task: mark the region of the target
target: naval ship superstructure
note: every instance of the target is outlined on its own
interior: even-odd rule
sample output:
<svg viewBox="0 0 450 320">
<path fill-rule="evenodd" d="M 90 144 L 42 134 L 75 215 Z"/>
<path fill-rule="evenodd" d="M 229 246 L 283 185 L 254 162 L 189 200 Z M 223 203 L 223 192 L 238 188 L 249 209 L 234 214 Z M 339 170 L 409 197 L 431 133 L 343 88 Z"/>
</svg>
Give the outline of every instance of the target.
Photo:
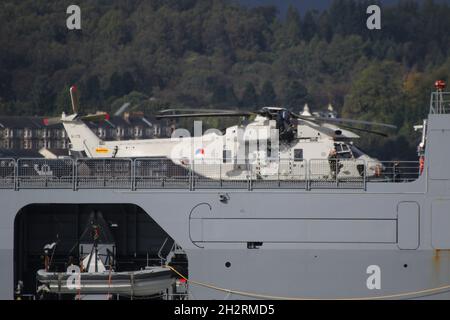
<svg viewBox="0 0 450 320">
<path fill-rule="evenodd" d="M 24 274 L 36 272 L 25 266 L 27 258 L 21 254 L 21 239 L 34 236 L 43 226 L 53 222 L 36 220 L 34 208 L 57 205 L 63 211 L 72 206 L 132 206 L 144 212 L 184 250 L 188 263 L 187 271 L 176 271 L 188 278 L 190 299 L 377 299 L 450 298 L 450 94 L 439 90 L 432 94 L 429 114 L 424 126 L 424 161 L 406 174 L 397 174 L 395 169 L 400 163 L 391 164 L 394 169 L 382 178 L 362 177 L 344 181 L 327 175 L 330 169 L 328 160 L 313 160 L 286 164 L 305 171 L 296 179 L 276 179 L 268 181 L 253 179 L 251 174 L 240 180 L 204 179 L 189 170 L 180 170 L 169 161 L 162 159 L 15 159 L 0 159 L 0 229 L 0 299 L 13 299 L 15 286 Z M 322 166 L 325 175 L 308 175 L 311 166 Z M 26 211 L 27 219 L 18 218 Z M 36 223 L 26 227 L 27 221 Z"/>
</svg>

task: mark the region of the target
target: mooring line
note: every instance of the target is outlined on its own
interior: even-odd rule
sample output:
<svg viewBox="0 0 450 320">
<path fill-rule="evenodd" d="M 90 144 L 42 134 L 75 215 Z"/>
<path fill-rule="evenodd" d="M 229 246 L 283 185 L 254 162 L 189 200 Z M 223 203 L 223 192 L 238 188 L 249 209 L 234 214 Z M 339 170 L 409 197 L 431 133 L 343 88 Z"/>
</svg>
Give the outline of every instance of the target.
<svg viewBox="0 0 450 320">
<path fill-rule="evenodd" d="M 255 298 L 270 300 L 288 300 L 311 301 L 317 300 L 340 301 L 363 300 L 379 300 L 392 299 L 432 293 L 445 290 L 450 289 L 450 285 L 447 285 L 430 289 L 419 290 L 396 294 L 387 295 L 370 297 L 362 297 L 340 298 L 319 298 L 297 297 L 289 297 L 269 295 L 255 293 L 249 292 L 244 291 L 234 290 L 223 288 L 210 284 L 202 282 L 189 279 L 171 266 L 167 265 L 165 267 L 169 268 L 176 274 L 186 281 L 186 282 L 229 294 L 233 294 Z"/>
</svg>

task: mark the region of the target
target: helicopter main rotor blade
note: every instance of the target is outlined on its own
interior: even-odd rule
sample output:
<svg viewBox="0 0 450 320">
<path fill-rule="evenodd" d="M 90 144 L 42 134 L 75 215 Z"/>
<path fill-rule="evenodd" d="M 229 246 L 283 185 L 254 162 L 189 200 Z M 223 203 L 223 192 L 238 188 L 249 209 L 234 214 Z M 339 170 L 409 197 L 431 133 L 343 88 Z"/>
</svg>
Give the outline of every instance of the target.
<svg viewBox="0 0 450 320">
<path fill-rule="evenodd" d="M 231 113 L 206 113 L 188 114 L 184 114 L 162 115 L 155 115 L 156 119 L 166 119 L 185 118 L 199 118 L 206 117 L 236 117 L 249 116 L 256 115 L 256 113 L 248 112 L 237 112 Z"/>
<path fill-rule="evenodd" d="M 308 116 L 303 116 L 292 113 L 293 116 L 298 118 L 299 119 L 309 121 L 313 121 L 333 123 L 341 123 L 358 124 L 372 126 L 384 127 L 392 129 L 397 129 L 397 126 L 389 124 L 383 123 L 374 122 L 359 120 L 340 118 L 328 118 L 324 117 Z"/>
<path fill-rule="evenodd" d="M 376 131 L 364 129 L 354 127 L 350 126 L 341 125 L 338 127 L 350 130 L 352 130 L 364 132 L 371 134 L 378 135 L 384 137 L 388 137 L 388 135 L 384 133 Z"/>
<path fill-rule="evenodd" d="M 159 114 L 174 113 L 189 113 L 187 112 L 194 113 L 232 113 L 239 112 L 239 110 L 233 110 L 217 109 L 193 108 L 195 109 L 189 108 L 191 109 L 168 109 L 159 111 Z"/>
</svg>

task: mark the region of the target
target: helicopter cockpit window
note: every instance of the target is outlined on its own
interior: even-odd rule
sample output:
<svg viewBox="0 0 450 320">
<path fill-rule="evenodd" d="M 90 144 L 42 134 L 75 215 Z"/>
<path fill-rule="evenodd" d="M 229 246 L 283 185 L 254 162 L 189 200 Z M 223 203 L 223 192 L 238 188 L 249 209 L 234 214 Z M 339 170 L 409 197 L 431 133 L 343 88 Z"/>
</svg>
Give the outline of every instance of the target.
<svg viewBox="0 0 450 320">
<path fill-rule="evenodd" d="M 359 158 L 364 155 L 366 154 L 361 150 L 355 146 L 351 145 L 353 146 L 350 146 L 350 148 L 355 158 Z"/>
<path fill-rule="evenodd" d="M 349 151 L 347 152 L 338 153 L 338 158 L 345 159 L 349 159 L 353 158 L 352 153 Z"/>
<path fill-rule="evenodd" d="M 345 144 L 335 144 L 335 149 L 337 153 L 337 157 L 341 159 L 349 159 L 353 158 L 353 155 L 351 151 L 349 146 Z"/>
<path fill-rule="evenodd" d="M 294 161 L 303 161 L 303 149 L 294 149 Z"/>
<path fill-rule="evenodd" d="M 344 153 L 349 153 L 351 152 L 349 146 L 347 145 L 341 145 L 342 151 Z"/>
</svg>

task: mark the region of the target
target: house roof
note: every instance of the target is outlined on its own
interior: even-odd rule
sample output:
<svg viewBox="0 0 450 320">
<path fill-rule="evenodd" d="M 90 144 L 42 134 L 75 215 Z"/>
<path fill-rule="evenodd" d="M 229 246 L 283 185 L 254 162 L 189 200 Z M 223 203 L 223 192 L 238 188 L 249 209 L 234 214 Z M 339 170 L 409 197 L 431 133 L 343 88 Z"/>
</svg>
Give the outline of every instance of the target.
<svg viewBox="0 0 450 320">
<path fill-rule="evenodd" d="M 34 129 L 41 129 L 47 127 L 44 123 L 44 117 L 34 117 L 12 116 L 0 116 L 0 128 L 21 129 L 25 128 Z M 56 124 L 47 126 L 52 129 L 57 129 L 62 128 L 62 124 Z"/>
<path fill-rule="evenodd" d="M 30 117 L 8 116 L 2 116 L 4 117 L 0 117 L 0 125 L 1 127 L 14 129 L 25 128 L 35 129 L 43 127 L 43 123 L 40 118 Z"/>
<path fill-rule="evenodd" d="M 22 158 L 42 158 L 43 156 L 36 150 L 16 149 L 0 149 L 0 158 L 15 158 L 13 159 Z"/>
<path fill-rule="evenodd" d="M 130 127 L 139 126 L 151 128 L 151 127 L 160 122 L 151 116 L 130 116 L 127 120 L 120 116 L 111 116 L 109 120 L 97 122 L 85 122 L 91 129 L 102 128 Z M 62 124 L 58 124 L 47 126 L 44 123 L 44 117 L 34 117 L 12 116 L 0 116 L 0 129 L 6 128 L 15 129 L 22 129 L 26 128 L 33 129 L 41 129 L 47 127 L 53 129 L 61 129 L 63 128 Z"/>
</svg>

